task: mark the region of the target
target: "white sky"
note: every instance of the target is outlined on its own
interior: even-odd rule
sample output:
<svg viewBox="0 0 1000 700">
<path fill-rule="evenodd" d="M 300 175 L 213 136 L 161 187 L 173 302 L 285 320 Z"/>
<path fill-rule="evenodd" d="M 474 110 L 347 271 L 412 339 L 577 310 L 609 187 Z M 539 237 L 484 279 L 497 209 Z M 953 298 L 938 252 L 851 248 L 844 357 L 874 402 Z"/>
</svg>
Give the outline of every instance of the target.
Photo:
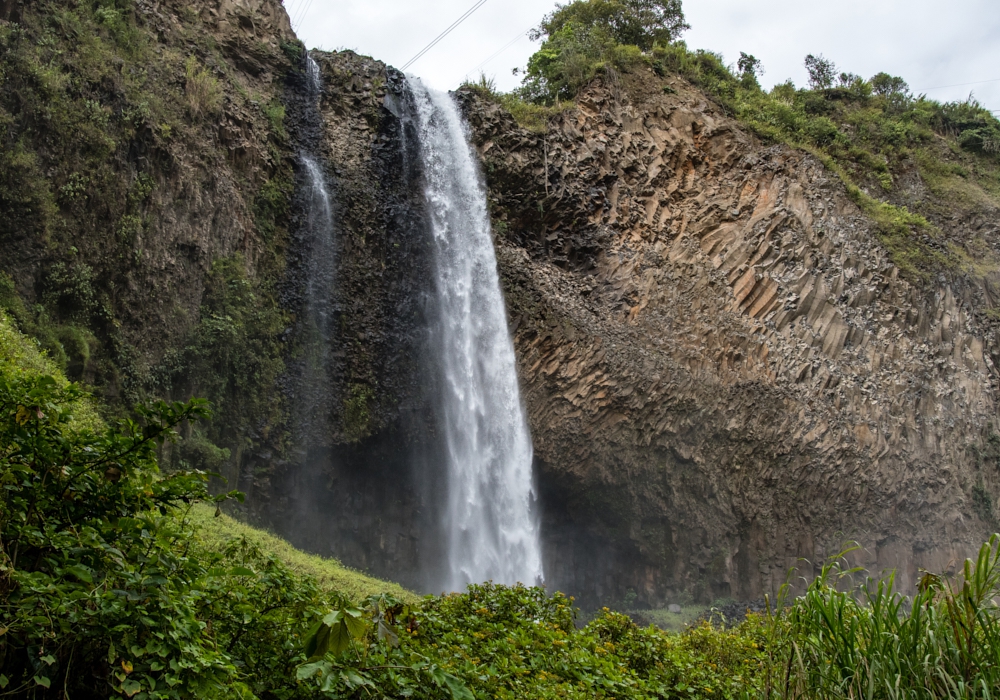
<svg viewBox="0 0 1000 700">
<path fill-rule="evenodd" d="M 869 77 L 882 70 L 905 78 L 913 90 L 943 101 L 963 99 L 972 91 L 987 108 L 1000 111 L 1000 2 L 996 0 L 830 0 L 756 0 L 684 0 L 685 13 L 692 29 L 683 36 L 690 47 L 721 52 L 728 63 L 734 63 L 742 50 L 762 60 L 766 72 L 761 83 L 767 88 L 790 77 L 799 87 L 807 83 L 802 61 L 807 53 L 823 54 L 843 70 Z M 403 65 L 474 4 L 476 0 L 284 0 L 297 32 L 309 48 L 352 49 L 398 67 Z M 481 64 L 555 8 L 555 0 L 490 0 L 410 69 L 437 88 L 454 90 L 465 76 L 477 77 Z M 537 47 L 524 36 L 481 68 L 506 90 L 519 84 L 510 69 L 523 66 Z"/>
</svg>

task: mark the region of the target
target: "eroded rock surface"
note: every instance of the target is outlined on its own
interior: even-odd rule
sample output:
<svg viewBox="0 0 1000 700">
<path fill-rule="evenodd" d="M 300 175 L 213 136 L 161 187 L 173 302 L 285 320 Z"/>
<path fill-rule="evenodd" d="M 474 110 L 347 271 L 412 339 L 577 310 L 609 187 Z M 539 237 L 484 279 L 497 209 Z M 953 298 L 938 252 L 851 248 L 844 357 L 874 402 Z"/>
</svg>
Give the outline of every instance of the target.
<svg viewBox="0 0 1000 700">
<path fill-rule="evenodd" d="M 973 487 L 992 488 L 992 475 L 979 471 L 977 453 L 995 428 L 994 368 L 973 314 L 974 299 L 957 297 L 950 285 L 922 289 L 902 279 L 872 228 L 835 176 L 808 154 L 760 143 L 679 78 L 666 93 L 652 74 L 631 76 L 625 85 L 597 82 L 541 136 L 521 130 L 502 109 L 465 92 L 463 99 L 485 167 L 495 211 L 498 249 L 539 466 L 549 583 L 596 600 L 615 599 L 631 588 L 652 604 L 687 589 L 705 600 L 726 595 L 748 600 L 775 589 L 800 557 L 819 563 L 852 538 L 865 547 L 855 558 L 875 571 L 897 566 L 903 587 L 913 585 L 920 569 L 948 570 L 981 542 L 987 531 L 971 504 Z"/>
</svg>

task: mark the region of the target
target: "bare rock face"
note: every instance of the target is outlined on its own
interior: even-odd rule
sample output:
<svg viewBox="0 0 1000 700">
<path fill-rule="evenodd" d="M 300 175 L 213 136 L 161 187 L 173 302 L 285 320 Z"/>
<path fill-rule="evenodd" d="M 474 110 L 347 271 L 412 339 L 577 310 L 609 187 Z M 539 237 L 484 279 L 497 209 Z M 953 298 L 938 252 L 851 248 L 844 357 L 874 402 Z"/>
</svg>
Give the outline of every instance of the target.
<svg viewBox="0 0 1000 700">
<path fill-rule="evenodd" d="M 535 444 L 542 502 L 549 584 L 595 601 L 615 600 L 630 588 L 651 605 L 685 589 L 703 600 L 726 596 L 752 600 L 784 583 L 789 567 L 820 563 L 852 539 L 863 545 L 853 558 L 873 571 L 896 567 L 903 588 L 914 585 L 920 569 L 949 570 L 987 535 L 971 504 L 973 488 L 996 489 L 976 457 L 996 425 L 993 383 L 997 377 L 969 303 L 946 285 L 921 290 L 903 279 L 839 180 L 809 155 L 752 138 L 700 93 L 676 78 L 668 95 L 651 74 L 631 76 L 625 85 L 597 81 L 543 136 L 523 131 L 502 108 L 462 93 L 491 192 L 499 257 Z"/>
</svg>

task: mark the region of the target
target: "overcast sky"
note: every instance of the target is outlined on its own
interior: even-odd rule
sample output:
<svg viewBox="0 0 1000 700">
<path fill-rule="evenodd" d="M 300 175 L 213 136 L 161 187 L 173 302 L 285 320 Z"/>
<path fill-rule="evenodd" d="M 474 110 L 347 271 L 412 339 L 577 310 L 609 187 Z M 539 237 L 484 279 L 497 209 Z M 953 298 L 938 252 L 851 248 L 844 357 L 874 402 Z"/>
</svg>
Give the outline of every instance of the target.
<svg viewBox="0 0 1000 700">
<path fill-rule="evenodd" d="M 683 36 L 690 47 L 720 52 L 728 63 L 735 63 L 741 50 L 761 58 L 766 72 L 761 82 L 768 88 L 789 78 L 801 87 L 807 82 L 802 60 L 807 53 L 822 53 L 841 69 L 869 77 L 882 70 L 905 78 L 913 90 L 943 101 L 965 99 L 971 90 L 986 107 L 1000 111 L 1000 3 L 994 0 L 839 0 L 832 2 L 793 0 L 685 0 L 684 9 L 692 29 Z M 298 35 L 311 48 L 352 49 L 398 67 L 403 65 L 474 4 L 476 0 L 284 0 Z M 556 6 L 553 0 L 489 0 L 475 14 L 409 69 L 437 88 L 454 89 L 466 76 L 475 77 L 481 71 L 495 77 L 500 88 L 509 89 L 519 84 L 510 69 L 524 65 L 537 46 L 523 34 Z"/>
</svg>

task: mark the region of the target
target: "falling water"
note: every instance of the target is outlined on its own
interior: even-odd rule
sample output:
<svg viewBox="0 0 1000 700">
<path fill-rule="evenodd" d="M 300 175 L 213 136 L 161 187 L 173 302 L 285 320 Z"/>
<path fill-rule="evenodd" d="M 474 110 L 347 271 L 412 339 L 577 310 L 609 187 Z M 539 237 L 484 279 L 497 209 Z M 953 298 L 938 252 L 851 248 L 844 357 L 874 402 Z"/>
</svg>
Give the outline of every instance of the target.
<svg viewBox="0 0 1000 700">
<path fill-rule="evenodd" d="M 538 524 L 534 512 L 535 497 L 532 476 L 532 446 L 518 388 L 514 350 L 509 333 L 499 282 L 483 182 L 458 107 L 449 95 L 430 90 L 414 77 L 408 80 L 415 104 L 426 199 L 433 240 L 436 277 L 434 299 L 438 321 L 434 333 L 435 357 L 442 375 L 441 405 L 447 454 L 447 481 L 446 534 L 451 589 L 459 590 L 469 583 L 490 580 L 504 584 L 541 582 L 542 572 Z"/>
<path fill-rule="evenodd" d="M 333 210 L 325 176 L 314 152 L 316 145 L 306 143 L 300 157 L 305 178 L 304 197 L 304 219 L 301 231 L 306 252 L 305 265 L 306 275 L 304 333 L 304 365 L 300 383 L 301 413 L 298 423 L 305 435 L 314 435 L 330 412 L 329 379 L 333 322 L 332 302 L 335 280 L 335 232 Z M 308 93 L 311 105 L 308 117 L 316 130 L 321 130 L 319 104 L 322 88 L 319 66 L 311 57 L 307 57 Z"/>
</svg>

